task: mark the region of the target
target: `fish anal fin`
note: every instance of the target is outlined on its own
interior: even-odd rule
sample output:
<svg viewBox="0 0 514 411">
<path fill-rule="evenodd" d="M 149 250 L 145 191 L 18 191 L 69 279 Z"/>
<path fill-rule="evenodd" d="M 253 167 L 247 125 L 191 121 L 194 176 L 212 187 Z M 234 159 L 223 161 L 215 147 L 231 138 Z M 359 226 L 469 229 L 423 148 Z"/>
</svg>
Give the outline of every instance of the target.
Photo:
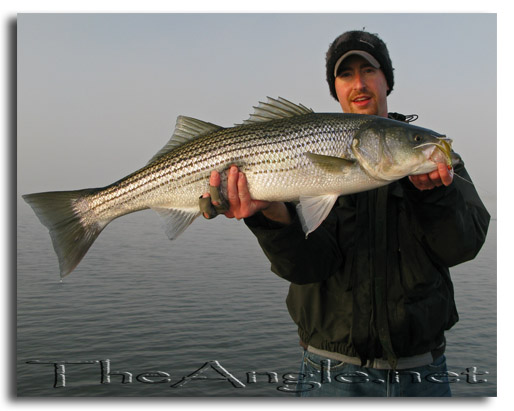
<svg viewBox="0 0 514 411">
<path fill-rule="evenodd" d="M 162 207 L 158 208 L 151 208 L 156 211 L 163 220 L 165 225 L 165 230 L 166 234 L 170 240 L 173 240 L 179 236 L 200 214 L 200 211 L 197 209 L 188 210 L 172 208 L 167 208 Z"/>
</svg>

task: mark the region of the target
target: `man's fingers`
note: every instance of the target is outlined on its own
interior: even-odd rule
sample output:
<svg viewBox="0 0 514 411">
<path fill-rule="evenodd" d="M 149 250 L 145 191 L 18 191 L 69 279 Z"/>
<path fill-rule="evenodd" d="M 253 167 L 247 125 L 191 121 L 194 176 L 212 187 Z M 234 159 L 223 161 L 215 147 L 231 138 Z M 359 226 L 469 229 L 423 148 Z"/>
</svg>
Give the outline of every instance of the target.
<svg viewBox="0 0 514 411">
<path fill-rule="evenodd" d="M 241 202 L 248 203 L 252 201 L 252 200 L 248 187 L 246 176 L 244 173 L 240 172 L 237 184 L 238 188 L 238 193 L 240 201 Z"/>
<path fill-rule="evenodd" d="M 428 174 L 430 184 L 431 182 L 432 186 L 431 188 L 436 187 L 438 187 L 442 185 L 441 178 L 438 170 L 436 170 Z"/>
<path fill-rule="evenodd" d="M 441 183 L 447 186 L 451 184 L 453 180 L 453 177 L 454 171 L 452 167 L 445 164 L 440 163 L 439 165 L 438 163 L 438 169 L 439 177 L 441 181 Z"/>
<path fill-rule="evenodd" d="M 221 183 L 221 178 L 219 172 L 215 171 L 212 171 L 210 175 L 209 184 L 211 186 L 215 186 L 219 187 Z"/>
<path fill-rule="evenodd" d="M 238 214 L 239 218 L 243 218 L 249 215 L 254 214 L 252 212 L 255 205 L 252 199 L 248 188 L 247 181 L 246 177 L 244 173 L 240 172 L 237 183 L 238 188 L 238 192 L 240 203 L 239 213 Z"/>
<path fill-rule="evenodd" d="M 211 197 L 211 202 L 218 214 L 222 214 L 227 212 L 228 210 L 229 212 L 229 206 L 226 200 L 220 192 L 219 187 L 211 185 L 209 188 Z"/>
<path fill-rule="evenodd" d="M 238 185 L 239 171 L 236 166 L 232 166 L 229 170 L 227 181 L 227 195 L 229 204 L 231 209 L 239 209 L 239 200 Z"/>
<path fill-rule="evenodd" d="M 424 175 L 419 175 L 409 176 L 410 181 L 411 181 L 416 188 L 420 190 L 427 190 L 435 187 L 434 186 L 434 185 L 427 174 L 422 174 Z"/>
<path fill-rule="evenodd" d="M 264 202 L 254 201 L 251 197 L 246 177 L 244 173 L 240 172 L 237 166 L 231 166 L 228 173 L 227 182 L 227 199 L 225 199 L 219 189 L 221 178 L 218 172 L 212 172 L 209 181 L 209 193 L 205 193 L 200 199 L 200 209 L 205 218 L 212 218 L 219 214 L 223 214 L 227 217 L 240 219 L 253 215 L 256 211 L 264 209 L 269 206 L 269 202 Z"/>
<path fill-rule="evenodd" d="M 216 171 L 212 171 L 210 175 L 209 182 L 209 186 L 212 187 L 219 187 L 221 183 L 221 179 L 220 174 Z M 212 201 L 214 203 L 218 201 L 218 199 L 213 198 Z M 211 189 L 210 195 L 212 195 L 212 191 Z"/>
<path fill-rule="evenodd" d="M 199 206 L 200 210 L 205 218 L 207 219 L 211 219 L 217 216 L 219 214 L 218 213 L 214 208 L 211 202 L 210 194 L 206 193 L 200 197 L 199 202 Z"/>
<path fill-rule="evenodd" d="M 229 212 L 229 207 L 227 202 L 221 194 L 219 190 L 219 187 L 221 183 L 221 179 L 220 174 L 216 171 L 212 171 L 209 180 L 209 193 L 204 193 L 199 201 L 200 210 L 205 218 L 210 219 L 214 218 L 219 214 L 223 214 Z"/>
<path fill-rule="evenodd" d="M 443 185 L 447 186 L 451 184 L 453 180 L 454 172 L 452 168 L 443 163 L 439 163 L 437 166 L 438 168 L 430 173 L 421 175 L 409 176 L 410 181 L 420 190 L 427 190 L 442 186 Z"/>
</svg>

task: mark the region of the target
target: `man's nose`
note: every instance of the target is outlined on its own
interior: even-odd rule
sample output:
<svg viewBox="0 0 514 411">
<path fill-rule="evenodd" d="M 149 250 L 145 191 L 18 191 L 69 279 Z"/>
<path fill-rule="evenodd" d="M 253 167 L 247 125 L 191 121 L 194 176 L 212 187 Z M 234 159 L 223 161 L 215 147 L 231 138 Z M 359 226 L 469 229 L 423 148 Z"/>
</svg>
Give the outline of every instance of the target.
<svg viewBox="0 0 514 411">
<path fill-rule="evenodd" d="M 366 87 L 364 79 L 360 74 L 357 74 L 354 78 L 354 89 L 359 90 L 365 89 Z"/>
</svg>

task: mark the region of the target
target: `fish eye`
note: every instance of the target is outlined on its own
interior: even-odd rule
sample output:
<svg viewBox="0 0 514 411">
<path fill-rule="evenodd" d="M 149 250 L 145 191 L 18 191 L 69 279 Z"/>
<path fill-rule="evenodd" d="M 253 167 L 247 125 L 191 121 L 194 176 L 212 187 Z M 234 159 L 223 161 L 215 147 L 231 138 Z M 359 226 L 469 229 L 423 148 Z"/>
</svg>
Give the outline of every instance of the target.
<svg viewBox="0 0 514 411">
<path fill-rule="evenodd" d="M 419 142 L 418 143 L 423 141 L 423 137 L 421 135 L 417 134 L 415 134 L 413 138 L 415 142 Z"/>
</svg>

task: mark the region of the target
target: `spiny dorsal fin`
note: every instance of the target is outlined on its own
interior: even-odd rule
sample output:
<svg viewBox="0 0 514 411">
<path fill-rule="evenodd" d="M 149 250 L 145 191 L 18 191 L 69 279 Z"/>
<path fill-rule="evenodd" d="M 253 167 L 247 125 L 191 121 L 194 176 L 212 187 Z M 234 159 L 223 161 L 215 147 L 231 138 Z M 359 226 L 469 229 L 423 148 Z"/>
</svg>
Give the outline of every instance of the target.
<svg viewBox="0 0 514 411">
<path fill-rule="evenodd" d="M 186 116 L 178 116 L 174 132 L 171 138 L 166 145 L 153 156 L 149 162 L 150 164 L 175 148 L 187 142 L 200 137 L 219 130 L 223 128 L 223 127 Z"/>
<path fill-rule="evenodd" d="M 313 110 L 300 104 L 298 105 L 291 102 L 283 98 L 274 99 L 267 96 L 268 101 L 265 103 L 260 101 L 258 106 L 254 108 L 255 112 L 249 116 L 251 117 L 242 123 L 243 125 L 269 121 L 279 119 L 286 118 L 312 113 Z"/>
</svg>

